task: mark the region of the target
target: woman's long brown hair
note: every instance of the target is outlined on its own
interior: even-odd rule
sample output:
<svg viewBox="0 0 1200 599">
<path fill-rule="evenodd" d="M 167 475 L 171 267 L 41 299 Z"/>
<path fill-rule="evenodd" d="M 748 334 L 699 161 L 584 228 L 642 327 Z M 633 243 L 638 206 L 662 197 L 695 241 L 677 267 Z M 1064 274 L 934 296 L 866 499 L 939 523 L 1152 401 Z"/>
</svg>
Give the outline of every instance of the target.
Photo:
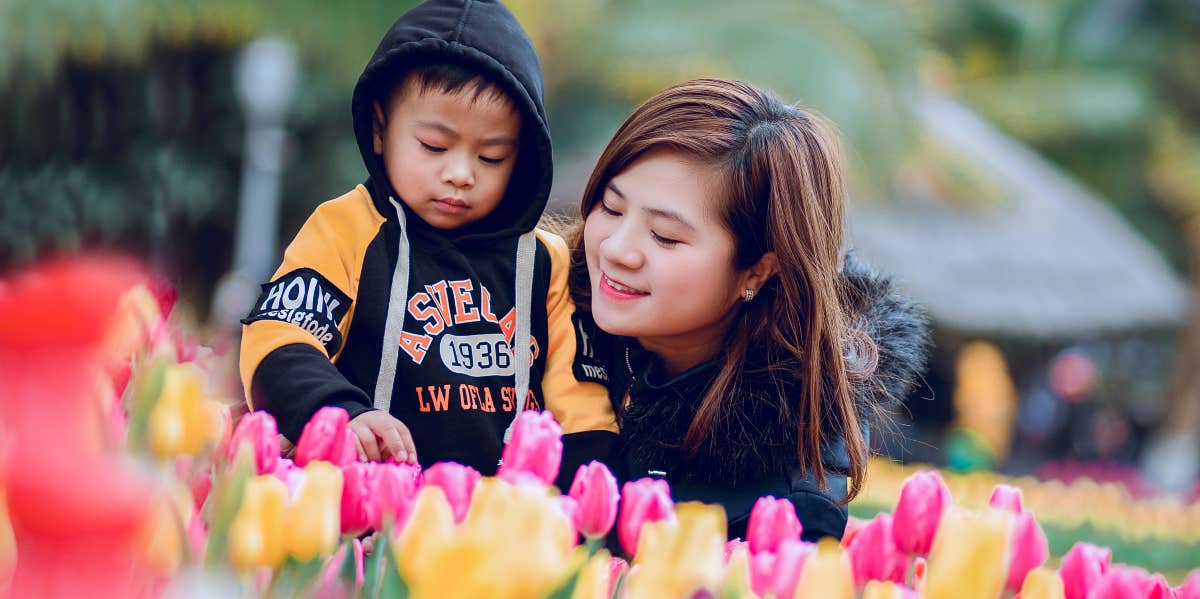
<svg viewBox="0 0 1200 599">
<path fill-rule="evenodd" d="M 623 124 L 603 152 L 586 186 L 581 207 L 584 219 L 592 212 L 609 181 L 651 149 L 670 149 L 686 159 L 724 172 L 723 219 L 736 242 L 735 269 L 752 267 L 767 251 L 777 254 L 778 270 L 752 302 L 743 304 L 720 353 L 718 375 L 702 400 L 683 442 L 693 455 L 712 442 L 716 425 L 731 416 L 727 401 L 744 377 L 751 345 L 765 357 L 770 376 L 797 379 L 801 392 L 793 405 L 799 415 L 797 451 L 802 472 L 812 472 L 822 488 L 827 484 L 822 449 L 839 433 L 844 437 L 850 463 L 847 502 L 860 491 L 868 452 L 851 392 L 851 379 L 864 377 L 874 367 L 875 345 L 848 325 L 839 271 L 844 209 L 844 168 L 836 135 L 818 116 L 783 103 L 778 98 L 745 82 L 702 78 L 668 88 L 642 104 Z M 572 241 L 572 291 L 580 309 L 590 309 L 590 293 L 582 234 Z"/>
</svg>

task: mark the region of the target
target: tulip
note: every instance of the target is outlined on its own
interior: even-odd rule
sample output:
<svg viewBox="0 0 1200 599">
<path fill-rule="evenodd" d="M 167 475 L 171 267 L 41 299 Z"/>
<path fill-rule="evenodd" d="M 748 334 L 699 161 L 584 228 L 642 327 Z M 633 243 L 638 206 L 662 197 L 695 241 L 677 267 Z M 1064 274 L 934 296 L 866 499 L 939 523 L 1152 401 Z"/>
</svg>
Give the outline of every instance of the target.
<svg viewBox="0 0 1200 599">
<path fill-rule="evenodd" d="M 342 471 L 332 464 L 321 461 L 313 461 L 304 468 L 304 477 L 288 509 L 288 526 L 286 530 L 285 541 L 288 553 L 298 560 L 303 562 L 330 555 L 336 550 L 341 529 L 340 522 L 340 511 L 343 482 Z"/>
<path fill-rule="evenodd" d="M 380 463 L 375 469 L 373 491 L 378 508 L 371 513 L 377 518 L 370 525 L 376 530 L 386 530 L 390 525 L 401 529 L 406 521 L 419 488 L 420 470 L 418 466 L 391 462 Z"/>
<path fill-rule="evenodd" d="M 998 509 L 1006 510 L 1013 514 L 1019 514 L 1023 512 L 1022 503 L 1022 494 L 1019 488 L 1004 484 L 997 484 L 994 488 L 988 502 L 989 506 Z"/>
<path fill-rule="evenodd" d="M 266 412 L 256 411 L 242 417 L 239 422 L 229 444 L 227 459 L 232 463 L 237 453 L 244 445 L 253 456 L 257 474 L 269 474 L 275 471 L 280 457 L 280 446 L 277 428 L 274 418 Z"/>
<path fill-rule="evenodd" d="M 856 586 L 861 588 L 869 580 L 887 581 L 901 583 L 905 581 L 907 562 L 905 554 L 896 546 L 893 536 L 893 521 L 891 515 L 882 512 L 872 520 L 857 534 L 847 551 L 851 562 Z"/>
<path fill-rule="evenodd" d="M 951 504 L 951 497 L 944 481 L 936 471 L 922 471 L 909 476 L 904 482 L 897 505 L 893 514 L 893 533 L 897 546 L 907 554 L 925 556 L 929 554 L 936 533 L 945 508 Z"/>
<path fill-rule="evenodd" d="M 743 550 L 749 553 L 749 544 L 738 537 L 727 541 L 724 552 L 724 558 L 727 563 L 734 552 Z"/>
<path fill-rule="evenodd" d="M 354 434 L 347 428 L 348 416 L 344 409 L 333 407 L 323 407 L 317 411 L 304 427 L 295 452 L 295 463 L 303 468 L 313 461 L 325 461 L 340 467 L 357 460 L 357 453 Z"/>
<path fill-rule="evenodd" d="M 192 559 L 198 562 L 204 560 L 208 539 L 208 529 L 199 511 L 193 513 L 189 522 L 187 530 L 188 545 L 191 552 Z"/>
<path fill-rule="evenodd" d="M 514 424 L 512 436 L 503 451 L 501 463 L 497 476 L 514 483 L 525 478 L 522 474 L 529 475 L 547 485 L 552 485 L 558 473 L 561 464 L 562 454 L 561 428 L 550 412 L 523 411 Z"/>
<path fill-rule="evenodd" d="M 341 494 L 340 513 L 341 531 L 345 534 L 356 536 L 371 528 L 374 523 L 379 521 L 379 505 L 376 500 L 375 485 L 376 464 L 365 462 L 354 462 L 342 468 L 343 484 Z"/>
<path fill-rule="evenodd" d="M 912 585 L 917 594 L 923 595 L 928 572 L 928 566 L 926 558 L 922 557 L 918 557 L 913 560 L 912 577 Z"/>
<path fill-rule="evenodd" d="M 669 486 L 665 480 L 644 478 L 637 481 L 625 483 L 622 489 L 618 527 L 618 539 L 626 555 L 634 556 L 639 548 L 639 538 L 643 525 L 649 522 L 674 519 L 674 505 L 670 497 Z"/>
<path fill-rule="evenodd" d="M 893 582 L 884 582 L 873 580 L 867 582 L 861 599 L 915 599 L 919 596 L 912 590 Z"/>
<path fill-rule="evenodd" d="M 481 478 L 479 472 L 467 466 L 451 462 L 443 462 L 435 464 L 423 473 L 424 482 L 425 486 L 436 486 L 442 489 L 445 497 L 452 509 L 455 522 L 462 522 L 466 515 L 470 506 L 473 494 Z"/>
<path fill-rule="evenodd" d="M 1200 569 L 1196 569 L 1191 571 L 1181 586 L 1176 589 L 1177 599 L 1200 599 Z"/>
<path fill-rule="evenodd" d="M 802 526 L 796 515 L 794 505 L 787 499 L 778 499 L 767 495 L 758 499 L 752 509 L 747 528 L 747 539 L 752 553 L 763 551 L 776 551 L 785 540 L 799 540 L 802 530 Z"/>
<path fill-rule="evenodd" d="M 631 578 L 626 595 L 632 599 L 643 597 L 686 597 L 700 589 L 716 591 L 723 569 L 723 554 L 726 537 L 726 520 L 722 507 L 688 502 L 679 505 L 673 519 L 650 522 L 641 530 L 636 560 L 639 567 L 638 575 Z"/>
<path fill-rule="evenodd" d="M 782 543 L 776 552 L 762 552 L 752 555 L 751 564 L 751 586 L 753 591 L 761 596 L 771 594 L 777 597 L 792 597 L 807 559 L 815 551 L 816 544 L 793 540 L 787 540 Z"/>
<path fill-rule="evenodd" d="M 1060 564 L 1059 573 L 1063 581 L 1066 599 L 1087 599 L 1090 590 L 1107 571 L 1111 562 L 1111 548 L 1101 547 L 1082 542 L 1074 545 L 1062 559 Z"/>
<path fill-rule="evenodd" d="M 163 459 L 182 455 L 196 455 L 209 443 L 213 422 L 205 402 L 203 373 L 193 364 L 173 364 L 166 367 L 164 374 L 161 394 L 151 410 L 149 421 L 149 435 L 150 447 L 156 456 Z"/>
<path fill-rule="evenodd" d="M 610 558 L 609 567 L 609 584 L 607 596 L 612 597 L 616 589 L 616 585 L 620 583 L 622 577 L 626 575 L 629 570 L 629 565 L 627 561 L 619 557 L 614 556 Z"/>
<path fill-rule="evenodd" d="M 430 559 L 454 537 L 455 521 L 453 512 L 441 487 L 434 485 L 427 485 L 418 492 L 409 518 L 396 541 L 396 550 L 392 552 L 399 572 L 405 580 L 412 580 L 430 569 Z"/>
<path fill-rule="evenodd" d="M 608 599 L 612 598 L 611 587 L 611 562 L 613 558 L 606 550 L 600 550 L 590 557 L 581 570 L 576 584 L 571 595 L 571 599 Z"/>
<path fill-rule="evenodd" d="M 869 521 L 852 516 L 848 516 L 847 523 L 841 541 L 842 548 L 848 548 L 850 544 L 861 529 L 866 526 Z M 893 527 L 894 525 L 894 515 L 893 517 Z"/>
<path fill-rule="evenodd" d="M 977 515 L 952 505 L 943 515 L 929 558 L 929 568 L 925 591 L 926 599 L 943 599 L 967 597 L 997 597 L 1003 589 L 1007 573 L 1006 561 L 1012 514 L 987 507 Z"/>
<path fill-rule="evenodd" d="M 618 511 L 619 495 L 616 479 L 603 463 L 594 461 L 580 467 L 570 487 L 569 494 L 578 504 L 579 512 L 578 529 L 586 538 L 602 538 L 610 532 L 615 523 Z"/>
<path fill-rule="evenodd" d="M 1009 551 L 1009 568 L 1005 588 L 1010 591 L 1015 592 L 1021 589 L 1024 579 L 1029 572 L 1045 563 L 1049 554 L 1048 542 L 1045 534 L 1031 512 L 1021 512 L 1015 517 Z"/>
<path fill-rule="evenodd" d="M 798 597 L 815 597 L 839 599 L 851 599 L 855 596 L 853 573 L 848 558 L 836 540 L 826 538 L 817 543 L 816 549 L 806 560 L 793 596 Z"/>
<path fill-rule="evenodd" d="M 1028 572 L 1025 577 L 1018 596 L 1022 599 L 1065 599 L 1065 593 L 1063 581 L 1057 572 L 1048 568 L 1038 567 Z"/>
<path fill-rule="evenodd" d="M 260 475 L 246 481 L 241 503 L 237 513 L 231 523 L 229 531 L 229 556 L 235 567 L 244 570 L 260 567 L 274 568 L 283 562 L 285 555 L 284 532 L 287 491 L 282 482 L 271 476 Z"/>
<path fill-rule="evenodd" d="M 567 519 L 571 524 L 573 533 L 572 537 L 576 539 L 579 533 L 580 509 L 578 502 L 572 497 L 568 495 L 559 495 L 554 498 L 553 502 L 555 509 Z"/>
<path fill-rule="evenodd" d="M 1149 593 L 1155 585 L 1145 570 L 1121 564 L 1111 566 L 1096 582 L 1087 595 L 1088 599 L 1116 599 L 1152 597 Z"/>
<path fill-rule="evenodd" d="M 1171 588 L 1162 574 L 1156 573 L 1149 576 L 1147 580 L 1147 588 L 1146 595 L 1147 599 L 1177 599 L 1177 593 Z"/>
</svg>

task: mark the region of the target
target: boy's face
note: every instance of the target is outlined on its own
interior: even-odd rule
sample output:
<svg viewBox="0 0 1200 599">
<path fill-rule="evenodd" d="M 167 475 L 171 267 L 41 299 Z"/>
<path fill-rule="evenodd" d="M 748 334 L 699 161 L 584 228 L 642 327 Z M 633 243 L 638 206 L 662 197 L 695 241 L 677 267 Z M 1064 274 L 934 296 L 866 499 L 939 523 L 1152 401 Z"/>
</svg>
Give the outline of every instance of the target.
<svg viewBox="0 0 1200 599">
<path fill-rule="evenodd" d="M 492 212 L 502 200 L 515 164 L 519 147 L 520 117 L 511 102 L 487 91 L 477 94 L 470 84 L 452 94 L 433 89 L 421 91 L 411 80 L 402 84 L 384 110 L 376 103 L 375 152 L 381 155 L 390 182 L 402 201 L 428 224 L 443 230 L 456 229 L 478 221 Z"/>
</svg>

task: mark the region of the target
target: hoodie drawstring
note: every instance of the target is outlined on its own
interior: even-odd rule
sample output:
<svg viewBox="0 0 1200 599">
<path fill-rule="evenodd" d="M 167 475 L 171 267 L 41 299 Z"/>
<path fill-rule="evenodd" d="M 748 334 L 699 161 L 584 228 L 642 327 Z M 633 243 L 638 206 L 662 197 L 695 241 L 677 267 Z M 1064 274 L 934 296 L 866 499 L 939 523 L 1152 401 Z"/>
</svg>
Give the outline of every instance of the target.
<svg viewBox="0 0 1200 599">
<path fill-rule="evenodd" d="M 531 362 L 530 341 L 530 313 L 531 309 L 533 269 L 536 255 L 536 233 L 530 230 L 519 238 L 516 254 L 515 296 L 516 312 L 515 332 L 510 346 L 515 364 L 516 410 L 512 421 L 505 431 L 503 438 L 505 444 L 509 443 L 515 423 L 525 409 L 529 387 Z"/>
<path fill-rule="evenodd" d="M 377 377 L 373 403 L 374 407 L 386 413 L 390 411 L 390 407 L 396 374 L 399 349 L 399 341 L 403 330 L 408 296 L 410 265 L 410 250 L 403 207 L 392 197 L 388 197 L 395 210 L 400 228 L 397 263 L 392 276 L 391 289 L 384 328 L 379 373 Z"/>
</svg>

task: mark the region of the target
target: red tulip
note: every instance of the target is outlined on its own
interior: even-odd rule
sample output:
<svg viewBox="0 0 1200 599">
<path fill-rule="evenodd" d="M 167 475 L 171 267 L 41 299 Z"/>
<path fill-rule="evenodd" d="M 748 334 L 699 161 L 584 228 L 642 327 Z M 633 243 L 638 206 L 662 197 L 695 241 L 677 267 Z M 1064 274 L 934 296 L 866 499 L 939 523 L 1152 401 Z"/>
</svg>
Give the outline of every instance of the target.
<svg viewBox="0 0 1200 599">
<path fill-rule="evenodd" d="M 340 467 L 355 461 L 357 456 L 354 434 L 347 428 L 348 415 L 344 409 L 326 406 L 318 410 L 304 427 L 295 452 L 295 463 L 302 468 L 312 461 L 326 461 Z"/>
<path fill-rule="evenodd" d="M 1181 586 L 1174 589 L 1178 599 L 1200 599 L 1200 569 L 1196 569 L 1191 571 Z"/>
<path fill-rule="evenodd" d="M 1111 549 L 1104 547 L 1100 547 L 1083 542 L 1077 542 L 1062 559 L 1059 572 L 1064 584 L 1065 599 L 1088 599 L 1090 591 L 1108 570 L 1111 562 Z"/>
<path fill-rule="evenodd" d="M 1005 588 L 1015 593 L 1019 592 L 1028 572 L 1044 564 L 1049 554 L 1048 542 L 1043 530 L 1031 512 L 1019 512 L 1014 521 L 1009 544 L 1009 568 Z"/>
<path fill-rule="evenodd" d="M 1148 573 L 1143 569 L 1121 564 L 1116 564 L 1109 568 L 1098 580 L 1087 595 L 1087 599 L 1113 599 L 1144 598 L 1151 597 L 1150 592 L 1154 588 L 1154 583 Z"/>
<path fill-rule="evenodd" d="M 427 469 L 423 474 L 424 482 L 426 486 L 432 485 L 441 488 L 452 509 L 456 523 L 461 523 L 468 510 L 474 490 L 481 477 L 480 473 L 470 467 L 451 462 L 440 462 Z"/>
<path fill-rule="evenodd" d="M 1004 484 L 997 484 L 988 502 L 991 507 L 1008 511 L 1014 514 L 1020 514 L 1024 511 L 1022 507 L 1022 494 L 1019 488 Z"/>
<path fill-rule="evenodd" d="M 275 419 L 265 411 L 257 411 L 245 415 L 240 419 L 229 444 L 227 459 L 233 463 L 237 453 L 243 445 L 248 447 L 253 456 L 257 474 L 267 474 L 275 471 L 280 455 L 280 445 Z"/>
<path fill-rule="evenodd" d="M 420 486 L 421 473 L 419 466 L 406 463 L 386 462 L 376 465 L 373 474 L 373 491 L 378 508 L 371 513 L 375 517 L 370 526 L 376 530 L 384 530 L 389 522 L 397 530 L 401 530 L 410 512 Z"/>
<path fill-rule="evenodd" d="M 674 504 L 670 496 L 669 485 L 665 480 L 659 479 L 644 478 L 636 481 L 625 483 L 622 489 L 618 527 L 618 539 L 626 554 L 631 556 L 635 555 L 642 527 L 645 523 L 657 521 L 674 519 Z"/>
<path fill-rule="evenodd" d="M 603 463 L 594 461 L 579 467 L 568 494 L 578 502 L 579 514 L 578 529 L 587 538 L 602 538 L 610 532 L 615 523 L 618 511 L 619 493 L 616 479 Z"/>
<path fill-rule="evenodd" d="M 904 584 L 907 565 L 907 556 L 896 546 L 893 534 L 893 517 L 886 513 L 880 513 L 858 532 L 848 549 L 856 586 L 861 588 L 869 580 L 889 581 Z"/>
<path fill-rule="evenodd" d="M 928 556 L 943 511 L 951 502 L 950 493 L 944 481 L 936 471 L 922 471 L 909 476 L 904 483 L 893 517 L 893 534 L 896 544 L 901 550 L 910 555 Z"/>
<path fill-rule="evenodd" d="M 342 467 L 343 484 L 341 498 L 340 520 L 342 533 L 356 536 L 371 528 L 373 524 L 379 520 L 379 505 L 376 499 L 374 483 L 376 464 L 365 462 L 355 462 Z"/>
<path fill-rule="evenodd" d="M 529 474 L 547 485 L 553 484 L 561 465 L 562 453 L 561 428 L 550 412 L 524 411 L 514 425 L 511 439 L 503 450 L 501 464 L 497 476 L 509 482 L 516 483 L 523 479 L 528 479 L 520 473 Z"/>
<path fill-rule="evenodd" d="M 763 551 L 776 551 L 783 542 L 789 540 L 799 540 L 802 530 L 802 525 L 798 519 L 792 501 L 765 496 L 758 499 L 752 509 L 747 528 L 747 539 L 752 553 Z"/>
</svg>

